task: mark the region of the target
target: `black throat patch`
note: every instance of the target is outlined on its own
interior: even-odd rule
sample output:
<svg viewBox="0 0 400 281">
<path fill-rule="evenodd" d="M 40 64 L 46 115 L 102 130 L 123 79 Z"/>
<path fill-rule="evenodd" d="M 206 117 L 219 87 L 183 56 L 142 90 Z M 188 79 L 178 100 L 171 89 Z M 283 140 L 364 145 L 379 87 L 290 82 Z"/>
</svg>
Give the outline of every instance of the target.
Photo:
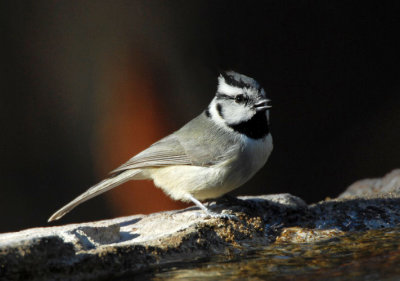
<svg viewBox="0 0 400 281">
<path fill-rule="evenodd" d="M 265 111 L 259 111 L 249 120 L 241 123 L 232 125 L 227 125 L 230 127 L 235 131 L 239 133 L 243 134 L 250 138 L 255 139 L 260 139 L 268 135 L 269 131 L 269 127 Z"/>
</svg>

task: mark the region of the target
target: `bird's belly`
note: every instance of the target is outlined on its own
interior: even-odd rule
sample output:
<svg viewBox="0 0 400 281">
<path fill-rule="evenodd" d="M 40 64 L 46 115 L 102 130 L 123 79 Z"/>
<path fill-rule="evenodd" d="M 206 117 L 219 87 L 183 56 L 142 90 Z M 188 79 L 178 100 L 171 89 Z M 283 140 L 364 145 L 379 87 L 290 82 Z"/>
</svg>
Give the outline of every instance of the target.
<svg viewBox="0 0 400 281">
<path fill-rule="evenodd" d="M 190 201 L 187 197 L 187 193 L 200 200 L 210 199 L 219 197 L 230 191 L 234 190 L 249 180 L 266 162 L 272 150 L 272 139 L 269 134 L 262 142 L 252 143 L 248 142 L 241 153 L 236 157 L 225 161 L 219 164 L 208 167 L 181 165 L 153 168 L 144 170 L 143 173 L 149 178 L 153 179 L 154 183 L 175 200 Z"/>
<path fill-rule="evenodd" d="M 227 169 L 219 166 L 206 167 L 183 165 L 181 166 L 171 166 L 153 169 L 148 169 L 149 177 L 153 179 L 155 185 L 159 187 L 166 193 L 175 200 L 190 201 L 187 196 L 188 193 L 200 200 L 219 197 L 239 186 L 227 178 L 228 176 Z"/>
</svg>

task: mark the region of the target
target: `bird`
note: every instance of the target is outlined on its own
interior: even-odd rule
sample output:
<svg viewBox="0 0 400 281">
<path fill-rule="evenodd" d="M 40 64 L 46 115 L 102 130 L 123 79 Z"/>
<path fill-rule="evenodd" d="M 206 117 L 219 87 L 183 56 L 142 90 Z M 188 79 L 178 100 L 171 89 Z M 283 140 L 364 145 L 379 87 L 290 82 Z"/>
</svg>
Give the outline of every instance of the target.
<svg viewBox="0 0 400 281">
<path fill-rule="evenodd" d="M 243 74 L 231 70 L 222 72 L 218 76 L 217 90 L 211 102 L 205 110 L 178 130 L 156 142 L 111 172 L 109 177 L 96 184 L 57 211 L 49 218 L 48 222 L 58 220 L 78 205 L 117 186 L 131 180 L 137 180 L 150 179 L 169 196 L 173 199 L 185 202 L 192 202 L 202 210 L 206 216 L 217 217 L 224 217 L 224 214 L 218 214 L 208 209 L 201 201 L 218 198 L 242 185 L 255 175 L 266 163 L 273 149 L 273 143 L 270 128 L 269 114 L 271 106 L 271 100 L 267 98 L 265 91 L 256 80 Z"/>
</svg>

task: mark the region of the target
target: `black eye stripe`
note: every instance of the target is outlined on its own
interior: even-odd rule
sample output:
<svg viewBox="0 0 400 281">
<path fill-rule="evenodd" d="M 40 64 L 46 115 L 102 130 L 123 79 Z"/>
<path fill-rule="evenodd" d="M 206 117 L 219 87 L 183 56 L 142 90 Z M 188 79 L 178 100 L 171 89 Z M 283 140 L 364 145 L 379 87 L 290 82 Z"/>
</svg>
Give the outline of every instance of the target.
<svg viewBox="0 0 400 281">
<path fill-rule="evenodd" d="M 247 95 L 243 94 L 239 94 L 233 97 L 228 95 L 217 92 L 216 95 L 217 99 L 226 99 L 235 100 L 235 102 L 240 103 L 247 103 L 249 101 L 249 97 Z"/>
<path fill-rule="evenodd" d="M 243 94 L 238 94 L 240 95 L 236 95 L 234 99 L 235 99 L 235 102 L 240 103 L 246 103 L 246 105 L 249 100 L 249 97 L 248 96 Z"/>
<path fill-rule="evenodd" d="M 228 95 L 217 92 L 216 95 L 217 99 L 233 99 L 235 98 Z"/>
</svg>

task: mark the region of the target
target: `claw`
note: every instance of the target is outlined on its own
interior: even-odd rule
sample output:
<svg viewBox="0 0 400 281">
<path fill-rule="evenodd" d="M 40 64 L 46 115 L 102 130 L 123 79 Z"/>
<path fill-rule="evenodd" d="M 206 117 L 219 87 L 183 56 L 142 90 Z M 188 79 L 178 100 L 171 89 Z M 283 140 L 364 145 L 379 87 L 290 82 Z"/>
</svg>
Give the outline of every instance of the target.
<svg viewBox="0 0 400 281">
<path fill-rule="evenodd" d="M 235 215 L 229 214 L 219 214 L 211 211 L 207 208 L 199 201 L 190 194 L 187 194 L 187 198 L 191 200 L 194 203 L 201 209 L 204 211 L 204 214 L 207 219 L 207 217 L 212 218 L 218 218 L 227 219 L 238 220 L 238 219 Z"/>
<path fill-rule="evenodd" d="M 214 212 L 208 211 L 210 212 L 207 212 L 206 216 L 212 218 L 218 218 L 227 219 L 238 220 L 237 216 L 236 216 L 232 214 L 219 214 Z"/>
</svg>

